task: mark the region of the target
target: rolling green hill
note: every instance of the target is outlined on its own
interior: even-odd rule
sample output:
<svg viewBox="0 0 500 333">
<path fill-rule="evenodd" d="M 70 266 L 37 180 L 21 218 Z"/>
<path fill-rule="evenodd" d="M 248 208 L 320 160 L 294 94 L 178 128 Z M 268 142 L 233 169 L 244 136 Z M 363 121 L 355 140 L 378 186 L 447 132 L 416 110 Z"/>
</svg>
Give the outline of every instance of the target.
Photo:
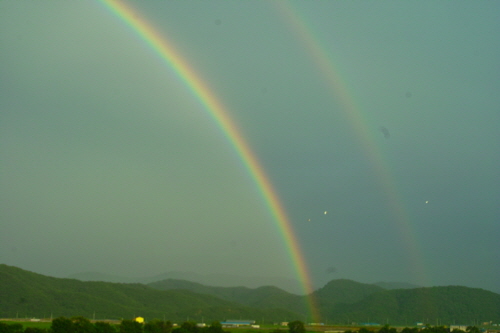
<svg viewBox="0 0 500 333">
<path fill-rule="evenodd" d="M 337 304 L 332 307 L 323 309 L 325 316 L 337 322 L 371 322 L 407 325 L 414 325 L 417 321 L 433 325 L 470 324 L 492 321 L 496 323 L 500 322 L 500 295 L 486 290 L 456 286 L 438 287 L 388 290 L 374 293 L 357 302 L 349 304 Z"/>
<path fill-rule="evenodd" d="M 262 309 L 252 308 L 209 295 L 196 293 L 184 290 L 175 290 L 161 291 L 142 284 L 126 284 L 103 282 L 84 282 L 72 279 L 53 278 L 30 272 L 14 267 L 0 264 L 0 317 L 8 318 L 17 317 L 34 317 L 83 316 L 91 318 L 95 315 L 97 319 L 108 319 L 131 318 L 140 315 L 147 318 L 165 318 L 176 321 L 183 321 L 189 318 L 196 321 L 224 320 L 228 318 L 257 318 L 272 322 L 284 318 L 299 318 L 296 314 L 286 310 L 274 309 Z"/>
<path fill-rule="evenodd" d="M 196 321 L 206 321 L 242 318 L 268 322 L 289 321 L 304 318 L 306 300 L 305 296 L 294 295 L 275 287 L 261 287 L 253 289 L 244 287 L 211 287 L 187 281 L 169 279 L 145 285 L 102 282 L 84 282 L 72 279 L 63 279 L 44 276 L 7 265 L 0 265 L 0 318 L 19 317 L 81 316 L 99 319 L 125 319 L 140 315 L 147 319 L 164 318 L 174 321 L 184 321 L 188 319 Z M 491 321 L 500 323 L 500 295 L 486 290 L 456 286 L 386 290 L 379 286 L 347 280 L 334 280 L 312 293 L 324 322 L 341 324 L 371 322 L 396 325 L 412 325 L 417 322 L 439 325 L 459 324 L 468 325 Z"/>
</svg>

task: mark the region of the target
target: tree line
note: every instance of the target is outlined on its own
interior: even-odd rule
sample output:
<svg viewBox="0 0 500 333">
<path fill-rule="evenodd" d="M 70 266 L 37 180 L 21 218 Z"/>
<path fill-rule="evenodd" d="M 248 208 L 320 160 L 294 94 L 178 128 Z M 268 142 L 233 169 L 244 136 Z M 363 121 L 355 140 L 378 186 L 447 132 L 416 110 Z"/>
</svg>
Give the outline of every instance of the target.
<svg viewBox="0 0 500 333">
<path fill-rule="evenodd" d="M 4 322 L 0 322 L 0 333 L 230 333 L 224 330 L 220 322 L 214 322 L 208 326 L 201 327 L 194 322 L 187 321 L 178 326 L 174 327 L 171 321 L 167 321 L 155 319 L 145 323 L 140 323 L 134 320 L 123 320 L 118 324 L 112 324 L 108 322 L 98 321 L 93 323 L 88 319 L 84 317 L 75 317 L 69 318 L 63 317 L 59 317 L 52 320 L 50 328 L 26 327 L 19 323 L 8 324 Z M 432 326 L 428 325 L 422 328 L 416 327 L 406 327 L 398 332 L 396 328 L 386 325 L 378 329 L 369 329 L 363 326 L 358 330 L 347 330 L 343 333 L 481 333 L 481 330 L 474 326 L 468 326 L 465 331 L 457 329 L 451 330 L 445 326 Z M 305 323 L 297 320 L 288 323 L 288 331 L 280 329 L 273 330 L 271 333 L 306 333 Z"/>
<path fill-rule="evenodd" d="M 465 331 L 456 328 L 450 331 L 449 327 L 443 326 L 433 326 L 427 325 L 421 328 L 417 327 L 406 327 L 402 329 L 399 333 L 481 333 L 480 329 L 474 326 L 468 326 Z M 386 324 L 378 330 L 370 330 L 367 328 L 363 327 L 356 331 L 347 330 L 343 333 L 398 333 L 397 329 Z"/>
<path fill-rule="evenodd" d="M 52 320 L 50 328 L 26 327 L 24 329 L 22 324 L 18 323 L 9 324 L 0 322 L 0 333 L 228 333 L 223 330 L 222 325 L 218 322 L 213 322 L 210 326 L 200 327 L 195 322 L 185 322 L 181 325 L 174 328 L 172 322 L 155 319 L 145 323 L 140 323 L 134 320 L 123 320 L 118 324 L 112 324 L 108 322 L 99 321 L 92 323 L 89 319 L 82 317 L 75 317 L 69 318 L 63 317 L 59 317 Z"/>
</svg>

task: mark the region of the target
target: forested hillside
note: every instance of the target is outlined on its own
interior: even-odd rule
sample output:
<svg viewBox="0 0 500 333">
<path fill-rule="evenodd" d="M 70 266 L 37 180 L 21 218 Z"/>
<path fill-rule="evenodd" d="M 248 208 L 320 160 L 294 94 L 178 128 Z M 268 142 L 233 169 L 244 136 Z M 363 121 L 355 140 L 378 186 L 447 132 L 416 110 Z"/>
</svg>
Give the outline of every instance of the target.
<svg viewBox="0 0 500 333">
<path fill-rule="evenodd" d="M 351 304 L 339 304 L 327 309 L 323 309 L 325 317 L 331 318 L 341 322 L 349 322 L 353 320 L 360 322 L 372 322 L 408 325 L 420 322 L 437 325 L 462 324 L 472 324 L 480 322 L 500 322 L 500 295 L 486 290 L 456 286 L 389 290 L 371 294 L 362 300 Z"/>
<path fill-rule="evenodd" d="M 212 320 L 224 320 L 228 318 L 262 318 L 269 321 L 280 320 L 284 318 L 295 318 L 299 316 L 289 311 L 277 309 L 262 309 L 252 308 L 209 295 L 199 294 L 184 290 L 177 290 L 161 291 L 142 284 L 124 284 L 104 282 L 84 282 L 72 279 L 53 278 L 30 272 L 14 267 L 0 264 L 0 317 L 40 317 L 75 316 L 94 317 L 104 319 L 132 318 L 139 315 L 149 318 L 167 318 L 171 320 L 186 320 L 186 318 Z"/>
</svg>

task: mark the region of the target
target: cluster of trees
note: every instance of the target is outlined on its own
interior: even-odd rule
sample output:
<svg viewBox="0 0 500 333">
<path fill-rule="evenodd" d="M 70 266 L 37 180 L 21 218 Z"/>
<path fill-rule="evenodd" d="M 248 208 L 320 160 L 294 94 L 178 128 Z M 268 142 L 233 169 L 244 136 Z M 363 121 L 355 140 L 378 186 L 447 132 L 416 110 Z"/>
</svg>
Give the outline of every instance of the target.
<svg viewBox="0 0 500 333">
<path fill-rule="evenodd" d="M 149 322 L 142 324 L 133 320 L 122 320 L 120 324 L 116 325 L 105 322 L 98 321 L 92 324 L 89 319 L 82 317 L 74 317 L 72 318 L 60 317 L 53 320 L 49 329 L 30 327 L 23 328 L 23 325 L 18 323 L 10 324 L 0 322 L 0 333 L 226 333 L 219 322 L 213 322 L 210 326 L 200 327 L 195 323 L 191 322 L 185 322 L 178 327 L 174 327 L 170 321 L 164 321 L 155 319 Z"/>
<path fill-rule="evenodd" d="M 432 326 L 428 325 L 422 328 L 414 327 L 406 327 L 402 329 L 400 333 L 450 333 L 450 329 L 444 326 Z M 360 328 L 358 331 L 354 331 L 348 330 L 343 333 L 398 333 L 396 328 L 386 325 L 377 330 L 370 330 L 364 327 Z M 465 332 L 462 330 L 454 328 L 451 333 L 482 333 L 477 327 L 473 326 L 468 326 Z"/>
</svg>

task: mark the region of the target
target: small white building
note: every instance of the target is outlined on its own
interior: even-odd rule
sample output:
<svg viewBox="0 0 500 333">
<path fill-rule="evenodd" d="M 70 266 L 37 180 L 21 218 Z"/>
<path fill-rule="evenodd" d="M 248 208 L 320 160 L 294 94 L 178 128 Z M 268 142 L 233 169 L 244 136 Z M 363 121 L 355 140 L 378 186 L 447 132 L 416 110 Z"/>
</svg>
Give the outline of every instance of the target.
<svg viewBox="0 0 500 333">
<path fill-rule="evenodd" d="M 255 320 L 227 320 L 223 322 L 221 322 L 221 325 L 224 327 L 232 327 L 249 326 L 255 324 Z"/>
</svg>

